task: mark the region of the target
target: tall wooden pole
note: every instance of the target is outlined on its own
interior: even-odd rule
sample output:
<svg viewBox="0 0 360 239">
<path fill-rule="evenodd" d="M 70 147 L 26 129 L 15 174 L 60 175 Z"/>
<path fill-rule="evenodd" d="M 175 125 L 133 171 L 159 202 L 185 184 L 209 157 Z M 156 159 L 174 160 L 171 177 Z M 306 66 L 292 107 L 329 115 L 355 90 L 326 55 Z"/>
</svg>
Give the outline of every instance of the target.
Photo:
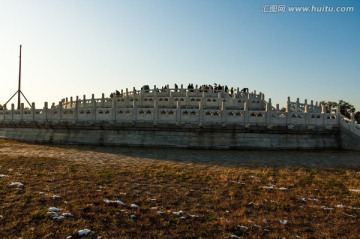
<svg viewBox="0 0 360 239">
<path fill-rule="evenodd" d="M 19 64 L 19 75 L 18 90 L 18 107 L 16 108 L 20 109 L 21 105 L 21 94 L 20 96 L 21 92 L 21 53 L 22 45 L 20 45 L 20 49 Z"/>
</svg>

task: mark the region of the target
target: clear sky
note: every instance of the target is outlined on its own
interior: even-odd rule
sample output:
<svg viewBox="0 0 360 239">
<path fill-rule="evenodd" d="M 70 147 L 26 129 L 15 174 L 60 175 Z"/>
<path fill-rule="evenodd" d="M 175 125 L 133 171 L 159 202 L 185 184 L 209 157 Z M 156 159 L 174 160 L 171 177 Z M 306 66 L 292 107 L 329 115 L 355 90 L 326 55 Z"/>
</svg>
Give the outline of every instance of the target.
<svg viewBox="0 0 360 239">
<path fill-rule="evenodd" d="M 4 104 L 17 91 L 19 47 L 22 43 L 22 90 L 30 102 L 35 102 L 40 109 L 45 101 L 58 103 L 62 98 L 87 95 L 89 99 L 93 93 L 100 98 L 102 92 L 107 95 L 116 90 L 135 87 L 139 89 L 142 85 L 159 86 L 178 84 L 220 84 L 264 92 L 266 98 L 271 97 L 273 102 L 284 106 L 289 95 L 293 100 L 336 101 L 342 99 L 351 103 L 360 111 L 360 1 L 338 0 L 325 1 L 295 0 L 113 0 L 0 0 L 0 103 Z M 291 6 L 310 7 L 334 7 L 342 6 L 354 8 L 352 12 L 289 12 Z M 270 12 L 272 6 L 285 6 L 285 11 Z"/>
</svg>

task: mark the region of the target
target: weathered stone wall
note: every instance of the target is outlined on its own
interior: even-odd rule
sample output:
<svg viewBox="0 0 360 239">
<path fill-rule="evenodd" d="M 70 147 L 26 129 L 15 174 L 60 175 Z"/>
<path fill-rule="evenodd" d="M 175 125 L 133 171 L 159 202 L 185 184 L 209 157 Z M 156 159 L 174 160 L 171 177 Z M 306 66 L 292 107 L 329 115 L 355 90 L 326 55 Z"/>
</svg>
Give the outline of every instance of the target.
<svg viewBox="0 0 360 239">
<path fill-rule="evenodd" d="M 31 142 L 66 144 L 94 144 L 131 146 L 184 147 L 188 148 L 255 149 L 339 149 L 341 146 L 339 128 L 309 130 L 299 127 L 289 129 L 288 127 L 277 127 L 270 129 L 263 126 L 258 126 L 225 128 L 219 127 L 205 128 L 193 127 L 193 125 L 184 125 L 180 127 L 164 125 L 159 125 L 156 127 L 146 124 L 134 126 L 130 124 L 112 125 L 106 124 L 84 125 L 64 125 L 14 125 L 2 126 L 0 129 L 0 137 Z"/>
</svg>

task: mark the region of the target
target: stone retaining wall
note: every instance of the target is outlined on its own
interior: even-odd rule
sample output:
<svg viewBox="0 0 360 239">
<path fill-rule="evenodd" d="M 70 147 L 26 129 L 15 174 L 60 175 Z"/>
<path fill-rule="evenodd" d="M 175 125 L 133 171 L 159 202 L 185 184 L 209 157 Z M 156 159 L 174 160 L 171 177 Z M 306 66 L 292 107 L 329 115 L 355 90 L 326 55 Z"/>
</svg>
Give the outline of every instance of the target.
<svg viewBox="0 0 360 239">
<path fill-rule="evenodd" d="M 18 124 L 2 125 L 0 128 L 0 137 L 30 142 L 65 144 L 86 144 L 107 145 L 159 147 L 211 148 L 232 149 L 340 149 L 341 147 L 339 128 L 333 128 L 329 129 L 321 128 L 312 129 L 310 130 L 300 126 L 291 128 L 285 127 L 273 127 L 271 130 L 266 127 L 253 125 L 249 127 L 236 126 L 224 128 L 219 126 L 208 128 L 196 127 L 192 125 L 183 125 L 179 127 L 166 125 L 159 125 L 156 127 L 146 124 L 138 124 L 135 126 L 131 124 L 115 124 L 92 124 L 92 125 L 85 124 L 31 125 Z"/>
</svg>

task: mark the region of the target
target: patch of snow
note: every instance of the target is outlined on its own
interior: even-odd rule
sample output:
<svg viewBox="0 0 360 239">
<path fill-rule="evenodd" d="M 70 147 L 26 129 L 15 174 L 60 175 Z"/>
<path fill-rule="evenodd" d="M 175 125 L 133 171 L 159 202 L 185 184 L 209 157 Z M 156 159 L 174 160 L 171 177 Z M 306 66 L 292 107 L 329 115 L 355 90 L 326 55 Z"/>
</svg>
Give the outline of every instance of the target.
<svg viewBox="0 0 360 239">
<path fill-rule="evenodd" d="M 335 206 L 338 208 L 345 208 L 347 207 L 341 204 L 340 204 Z"/>
<path fill-rule="evenodd" d="M 319 202 L 319 200 L 315 198 L 308 198 L 309 201 L 312 201 Z"/>
<path fill-rule="evenodd" d="M 129 207 L 134 208 L 139 208 L 139 206 L 135 204 L 131 204 L 131 206 Z"/>
<path fill-rule="evenodd" d="M 130 216 L 131 219 L 135 219 L 137 217 L 133 214 L 131 215 Z"/>
<path fill-rule="evenodd" d="M 285 225 L 289 222 L 286 220 L 280 220 L 280 223 L 284 225 Z"/>
<path fill-rule="evenodd" d="M 333 208 L 325 207 L 323 207 L 323 209 L 328 211 L 335 210 Z"/>
<path fill-rule="evenodd" d="M 59 195 L 55 195 L 55 193 L 52 197 L 54 199 L 58 199 L 62 197 Z"/>
<path fill-rule="evenodd" d="M 360 193 L 360 189 L 349 189 L 349 191 L 354 192 Z"/>
<path fill-rule="evenodd" d="M 78 233 L 79 236 L 86 236 L 90 234 L 91 232 L 91 230 L 89 229 L 82 229 L 84 230 L 79 230 Z"/>
<path fill-rule="evenodd" d="M 8 175 L 0 174 L 0 178 L 5 178 L 10 177 Z"/>
<path fill-rule="evenodd" d="M 274 189 L 274 187 L 272 186 L 263 186 L 263 188 L 269 190 Z"/>
<path fill-rule="evenodd" d="M 106 203 L 115 203 L 120 205 L 125 206 L 126 204 L 120 200 L 110 200 L 105 198 L 105 199 L 102 200 Z"/>
<path fill-rule="evenodd" d="M 352 218 L 356 218 L 356 216 L 355 215 L 347 214 L 346 215 Z"/>
<path fill-rule="evenodd" d="M 280 187 L 279 189 L 278 187 L 278 190 L 282 190 L 283 191 L 288 190 L 288 189 L 284 187 Z"/>
<path fill-rule="evenodd" d="M 234 238 L 238 239 L 242 238 L 238 236 L 233 234 L 233 235 L 230 236 L 230 238 Z"/>
<path fill-rule="evenodd" d="M 12 182 L 11 181 L 10 186 L 21 187 L 25 186 L 24 185 L 23 183 L 19 182 Z"/>
<path fill-rule="evenodd" d="M 271 231 L 265 228 L 264 231 L 264 232 L 269 233 Z"/>
<path fill-rule="evenodd" d="M 160 215 L 166 214 L 164 213 L 166 212 L 158 211 L 156 212 Z"/>
<path fill-rule="evenodd" d="M 179 216 L 183 214 L 183 211 L 181 210 L 177 212 L 173 212 L 173 214 Z"/>
<path fill-rule="evenodd" d="M 151 207 L 150 210 L 157 210 L 159 208 L 155 207 Z"/>
<path fill-rule="evenodd" d="M 237 227 L 241 228 L 239 229 L 247 230 L 250 228 L 243 225 L 237 225 Z"/>
<path fill-rule="evenodd" d="M 51 207 L 47 210 L 50 212 L 58 212 L 63 210 L 61 208 Z"/>
<path fill-rule="evenodd" d="M 260 229 L 262 227 L 260 225 L 254 224 L 254 227 L 256 227 Z"/>
</svg>

